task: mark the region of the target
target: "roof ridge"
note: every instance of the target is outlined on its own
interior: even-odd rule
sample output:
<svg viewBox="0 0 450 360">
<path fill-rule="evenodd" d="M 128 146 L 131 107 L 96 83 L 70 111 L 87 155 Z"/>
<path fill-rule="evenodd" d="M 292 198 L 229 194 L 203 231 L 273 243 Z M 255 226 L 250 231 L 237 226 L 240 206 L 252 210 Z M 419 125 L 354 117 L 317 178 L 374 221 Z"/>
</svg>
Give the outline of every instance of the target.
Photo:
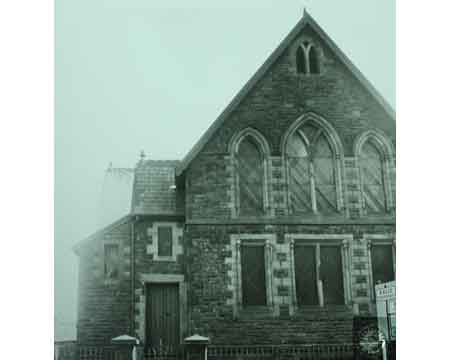
<svg viewBox="0 0 450 360">
<path fill-rule="evenodd" d="M 182 161 L 178 160 L 163 160 L 145 159 L 147 160 L 143 160 L 139 161 L 136 165 L 136 168 L 150 166 L 154 166 L 156 167 L 161 166 L 165 166 L 176 167 Z"/>
<path fill-rule="evenodd" d="M 172 162 L 180 162 L 180 160 L 178 159 L 145 159 L 147 160 L 142 160 L 142 162 Z"/>
</svg>

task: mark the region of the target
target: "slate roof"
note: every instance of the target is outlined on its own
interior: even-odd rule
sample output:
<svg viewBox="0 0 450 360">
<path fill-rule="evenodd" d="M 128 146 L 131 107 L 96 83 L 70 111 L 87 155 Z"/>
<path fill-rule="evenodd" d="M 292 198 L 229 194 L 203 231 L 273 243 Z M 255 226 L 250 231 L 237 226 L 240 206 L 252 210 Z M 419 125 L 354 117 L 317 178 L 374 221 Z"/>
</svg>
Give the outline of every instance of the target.
<svg viewBox="0 0 450 360">
<path fill-rule="evenodd" d="M 308 25 L 318 34 L 329 47 L 361 84 L 367 90 L 386 112 L 390 118 L 395 119 L 395 112 L 391 106 L 343 52 L 339 48 L 335 42 L 331 39 L 305 9 L 303 16 L 297 24 L 250 79 L 232 100 L 219 116 L 206 131 L 176 168 L 177 175 L 181 174 L 185 170 L 206 144 L 210 140 L 217 129 L 221 127 L 225 120 L 247 95 L 252 89 L 264 76 L 271 67 L 290 45 L 304 28 Z"/>
<path fill-rule="evenodd" d="M 134 169 L 116 168 L 111 167 L 106 171 L 102 191 L 99 219 L 99 230 L 74 245 L 73 250 L 77 253 L 82 246 L 90 241 L 101 237 L 116 227 L 128 222 L 134 215 L 179 216 L 184 214 L 184 192 L 180 189 L 176 189 L 175 174 L 175 169 L 180 160 L 141 160 Z"/>
<path fill-rule="evenodd" d="M 178 160 L 148 160 L 139 162 L 135 170 L 135 179 L 133 189 L 131 210 L 132 214 L 160 215 L 176 215 L 183 214 L 184 210 L 181 195 L 176 196 L 181 192 L 176 190 L 175 185 L 175 169 L 179 162 Z"/>
</svg>

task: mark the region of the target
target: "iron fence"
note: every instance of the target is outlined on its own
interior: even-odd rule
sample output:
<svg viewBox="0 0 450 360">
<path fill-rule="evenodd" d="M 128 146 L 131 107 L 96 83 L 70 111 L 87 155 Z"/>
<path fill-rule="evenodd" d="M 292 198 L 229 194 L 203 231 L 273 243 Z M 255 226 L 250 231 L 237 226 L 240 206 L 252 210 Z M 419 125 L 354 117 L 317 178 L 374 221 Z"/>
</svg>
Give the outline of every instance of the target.
<svg viewBox="0 0 450 360">
<path fill-rule="evenodd" d="M 78 346 L 77 357 L 75 360 L 132 360 L 132 346 L 124 346 L 114 345 L 116 346 L 108 345 L 102 346 Z"/>
<path fill-rule="evenodd" d="M 268 359 L 279 360 L 378 360 L 382 359 L 381 343 L 375 342 L 370 343 L 358 344 L 349 343 L 331 344 L 274 345 L 209 345 L 207 352 L 207 360 L 264 360 Z M 136 346 L 134 358 L 133 355 L 133 346 L 113 346 L 109 345 L 101 346 L 83 346 L 79 345 L 73 360 L 187 360 L 186 352 L 183 348 L 169 349 L 157 349 L 149 348 L 145 349 L 141 346 Z M 196 359 L 201 357 L 191 357 L 191 359 Z"/>
<path fill-rule="evenodd" d="M 244 346 L 223 346 L 213 345 L 208 347 L 208 360 L 263 360 L 267 359 L 282 360 L 367 360 L 378 360 L 382 358 L 381 347 L 381 343 L 356 344 L 351 343 L 331 344 L 284 345 Z"/>
<path fill-rule="evenodd" d="M 175 347 L 177 348 L 169 347 L 159 347 L 155 348 L 142 348 L 138 349 L 137 356 L 137 360 L 184 360 L 184 355 L 182 347 Z"/>
</svg>

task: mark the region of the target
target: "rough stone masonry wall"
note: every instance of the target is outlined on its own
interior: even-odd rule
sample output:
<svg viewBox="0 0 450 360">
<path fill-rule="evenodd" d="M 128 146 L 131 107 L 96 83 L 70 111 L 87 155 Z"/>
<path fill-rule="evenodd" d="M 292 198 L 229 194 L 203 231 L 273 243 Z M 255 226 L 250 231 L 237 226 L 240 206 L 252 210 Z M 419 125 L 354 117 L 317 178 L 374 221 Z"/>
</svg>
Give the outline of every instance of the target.
<svg viewBox="0 0 450 360">
<path fill-rule="evenodd" d="M 256 344 L 342 342 L 351 341 L 354 316 L 371 316 L 371 303 L 369 289 L 369 263 L 367 245 L 363 239 L 364 234 L 383 234 L 394 237 L 395 227 L 388 225 L 226 225 L 187 225 L 185 236 L 189 249 L 186 257 L 186 271 L 188 282 L 189 333 L 197 333 L 210 337 L 214 344 Z M 349 265 L 351 297 L 348 306 L 307 309 L 299 308 L 290 313 L 289 307 L 292 302 L 292 275 L 289 262 L 289 247 L 284 234 L 351 234 L 354 238 L 349 244 Z M 235 308 L 236 292 L 234 278 L 233 250 L 231 246 L 231 234 L 274 234 L 276 239 L 272 267 L 272 289 L 274 296 L 274 310 L 251 312 L 241 311 L 236 315 Z"/>
<path fill-rule="evenodd" d="M 221 219 L 229 218 L 231 214 L 231 206 L 232 198 L 230 192 L 232 184 L 231 172 L 230 168 L 231 164 L 227 154 L 213 154 L 215 155 L 201 156 L 194 160 L 195 166 L 191 167 L 186 176 L 186 199 L 189 199 L 186 203 L 186 216 L 189 218 L 202 218 L 207 212 L 209 217 Z"/>
<path fill-rule="evenodd" d="M 283 136 L 291 124 L 303 114 L 313 112 L 321 116 L 334 127 L 343 145 L 345 159 L 341 158 L 345 166 L 354 166 L 354 154 L 353 149 L 356 138 L 364 131 L 373 128 L 378 129 L 386 134 L 395 145 L 395 123 L 383 109 L 324 44 L 307 28 L 298 40 L 304 35 L 320 46 L 321 74 L 306 76 L 296 74 L 295 65 L 294 46 L 285 51 L 266 74 L 256 85 L 216 132 L 187 170 L 186 182 L 187 186 L 187 219 L 221 219 L 233 217 L 233 179 L 228 147 L 232 136 L 248 126 L 256 129 L 266 138 L 271 150 L 272 181 L 271 188 L 271 205 L 274 213 L 278 216 L 285 215 L 286 201 L 283 191 L 284 184 L 281 157 L 281 143 Z M 352 192 L 358 192 L 357 184 L 353 184 L 350 188 L 345 189 L 350 198 L 346 199 L 349 211 L 356 217 L 359 213 L 359 206 L 349 204 L 353 198 Z M 395 159 L 390 159 L 391 168 L 395 167 L 394 163 Z"/>
<path fill-rule="evenodd" d="M 79 274 L 77 339 L 79 343 L 88 344 L 110 344 L 111 338 L 130 332 L 131 325 L 130 318 L 131 305 L 130 258 L 130 223 L 125 223 L 116 227 L 108 233 L 101 235 L 82 248 L 79 258 Z M 104 243 L 119 244 L 119 256 L 121 260 L 119 266 L 118 280 L 105 279 L 104 272 Z"/>
</svg>

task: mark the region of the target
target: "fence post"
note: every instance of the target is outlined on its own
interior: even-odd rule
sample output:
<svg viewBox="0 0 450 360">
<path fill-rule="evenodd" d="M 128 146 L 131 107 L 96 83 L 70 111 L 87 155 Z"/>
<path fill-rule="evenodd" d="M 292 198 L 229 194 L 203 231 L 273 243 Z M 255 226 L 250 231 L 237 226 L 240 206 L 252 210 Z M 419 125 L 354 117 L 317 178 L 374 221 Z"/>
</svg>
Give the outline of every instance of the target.
<svg viewBox="0 0 450 360">
<path fill-rule="evenodd" d="M 137 355 L 135 350 L 134 349 L 137 344 L 139 344 L 139 340 L 137 338 L 129 336 L 130 335 L 122 335 L 117 337 L 116 337 L 111 340 L 111 343 L 115 345 L 119 345 L 120 351 L 120 355 L 119 355 L 121 360 L 136 360 L 135 358 Z M 127 354 L 125 358 L 121 358 L 125 352 Z"/>
<path fill-rule="evenodd" d="M 204 337 L 197 334 L 193 335 L 184 339 L 186 354 L 186 360 L 208 360 L 208 345 L 210 341 L 208 337 Z"/>
<path fill-rule="evenodd" d="M 136 345 L 133 347 L 132 354 L 132 360 L 144 360 L 144 347 L 141 345 Z"/>
</svg>

